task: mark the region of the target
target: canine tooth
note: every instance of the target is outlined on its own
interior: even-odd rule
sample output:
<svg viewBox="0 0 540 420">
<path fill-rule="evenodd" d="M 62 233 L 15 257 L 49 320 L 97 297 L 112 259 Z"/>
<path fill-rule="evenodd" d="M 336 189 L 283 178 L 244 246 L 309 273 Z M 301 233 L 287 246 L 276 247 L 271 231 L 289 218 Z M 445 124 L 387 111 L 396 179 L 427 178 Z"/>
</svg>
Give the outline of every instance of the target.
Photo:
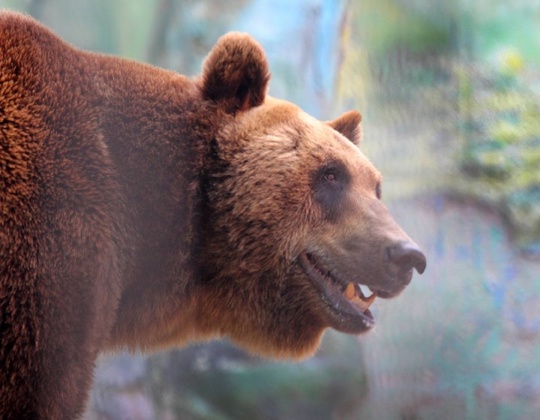
<svg viewBox="0 0 540 420">
<path fill-rule="evenodd" d="M 355 296 L 352 300 L 353 303 L 357 306 L 363 311 L 367 310 L 371 305 L 374 301 L 376 296 L 373 292 L 373 294 L 367 298 L 363 296 Z"/>
<path fill-rule="evenodd" d="M 367 308 L 368 310 L 368 305 L 364 301 L 357 297 L 355 297 L 352 301 L 363 313 Z"/>
<path fill-rule="evenodd" d="M 376 297 L 376 295 L 377 294 L 373 293 L 368 297 L 362 296 L 360 298 L 363 302 L 367 304 L 366 310 L 374 301 Z"/>
<path fill-rule="evenodd" d="M 352 300 L 356 295 L 355 291 L 355 287 L 353 283 L 351 281 L 347 286 L 345 292 L 345 297 L 346 295 L 347 299 Z"/>
</svg>

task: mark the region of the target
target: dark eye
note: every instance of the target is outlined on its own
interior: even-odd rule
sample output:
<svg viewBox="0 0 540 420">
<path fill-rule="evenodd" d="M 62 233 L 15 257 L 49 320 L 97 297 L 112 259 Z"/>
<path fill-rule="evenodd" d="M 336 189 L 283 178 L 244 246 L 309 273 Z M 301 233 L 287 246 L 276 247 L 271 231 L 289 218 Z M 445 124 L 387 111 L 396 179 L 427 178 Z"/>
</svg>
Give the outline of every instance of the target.
<svg viewBox="0 0 540 420">
<path fill-rule="evenodd" d="M 337 182 L 337 176 L 335 172 L 333 170 L 329 169 L 327 170 L 326 170 L 323 176 L 323 179 L 327 182 L 332 183 Z"/>
<path fill-rule="evenodd" d="M 312 173 L 311 185 L 316 203 L 321 207 L 325 216 L 330 220 L 337 220 L 344 208 L 347 196 L 346 194 L 351 181 L 351 177 L 344 163 L 337 160 L 328 163 L 320 167 Z"/>
<path fill-rule="evenodd" d="M 381 183 L 378 183 L 376 186 L 376 197 L 380 200 L 382 196 Z"/>
</svg>

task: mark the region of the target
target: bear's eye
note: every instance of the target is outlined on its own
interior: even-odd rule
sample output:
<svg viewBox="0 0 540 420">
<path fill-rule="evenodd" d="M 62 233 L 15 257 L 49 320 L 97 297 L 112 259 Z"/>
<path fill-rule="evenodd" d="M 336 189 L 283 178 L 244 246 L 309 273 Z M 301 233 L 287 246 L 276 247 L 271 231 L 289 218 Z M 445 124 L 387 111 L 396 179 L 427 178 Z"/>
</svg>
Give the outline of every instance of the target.
<svg viewBox="0 0 540 420">
<path fill-rule="evenodd" d="M 381 183 L 379 183 L 381 182 L 377 183 L 376 188 L 376 197 L 380 200 L 382 197 Z"/>
<path fill-rule="evenodd" d="M 326 218 L 330 220 L 337 220 L 343 209 L 347 191 L 351 181 L 351 176 L 344 163 L 339 160 L 331 161 L 320 167 L 312 173 L 311 181 L 311 185 L 316 203 L 320 206 Z"/>
<path fill-rule="evenodd" d="M 337 176 L 335 172 L 331 169 L 327 169 L 324 174 L 323 177 L 323 178 L 326 182 L 333 183 L 337 181 Z"/>
</svg>

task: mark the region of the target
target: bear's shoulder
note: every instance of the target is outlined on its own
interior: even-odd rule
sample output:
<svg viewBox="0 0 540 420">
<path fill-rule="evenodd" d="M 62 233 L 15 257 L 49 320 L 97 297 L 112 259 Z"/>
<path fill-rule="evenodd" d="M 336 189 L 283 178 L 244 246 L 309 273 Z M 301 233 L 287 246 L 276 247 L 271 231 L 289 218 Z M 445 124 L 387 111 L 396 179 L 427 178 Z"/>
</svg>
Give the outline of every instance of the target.
<svg viewBox="0 0 540 420">
<path fill-rule="evenodd" d="M 47 28 L 29 16 L 23 14 L 7 11 L 0 11 L 0 72 L 4 78 L 14 77 L 18 79 L 23 76 L 29 84 L 32 78 L 40 78 L 40 73 L 46 68 L 57 70 L 51 68 L 51 63 L 60 63 L 66 59 L 72 47 L 53 33 Z"/>
<path fill-rule="evenodd" d="M 64 43 L 47 28 L 29 16 L 19 13 L 4 10 L 0 10 L 0 39 L 2 39 L 1 45 L 8 45 L 14 46 L 22 43 L 27 46 L 45 42 Z"/>
</svg>

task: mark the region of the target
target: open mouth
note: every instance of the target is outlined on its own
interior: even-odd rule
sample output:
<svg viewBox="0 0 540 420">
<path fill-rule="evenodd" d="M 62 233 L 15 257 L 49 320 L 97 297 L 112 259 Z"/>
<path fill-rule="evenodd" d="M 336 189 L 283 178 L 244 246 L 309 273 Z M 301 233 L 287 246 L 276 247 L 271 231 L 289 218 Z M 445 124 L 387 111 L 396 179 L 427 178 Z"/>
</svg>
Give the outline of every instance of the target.
<svg viewBox="0 0 540 420">
<path fill-rule="evenodd" d="M 357 334 L 364 332 L 372 328 L 375 324 L 375 320 L 369 308 L 376 298 L 375 292 L 367 296 L 363 292 L 360 284 L 345 280 L 334 270 L 332 270 L 325 266 L 320 257 L 307 252 L 302 252 L 298 258 L 299 264 L 305 273 L 320 293 L 329 310 L 332 321 L 333 327 L 342 331 Z"/>
</svg>

